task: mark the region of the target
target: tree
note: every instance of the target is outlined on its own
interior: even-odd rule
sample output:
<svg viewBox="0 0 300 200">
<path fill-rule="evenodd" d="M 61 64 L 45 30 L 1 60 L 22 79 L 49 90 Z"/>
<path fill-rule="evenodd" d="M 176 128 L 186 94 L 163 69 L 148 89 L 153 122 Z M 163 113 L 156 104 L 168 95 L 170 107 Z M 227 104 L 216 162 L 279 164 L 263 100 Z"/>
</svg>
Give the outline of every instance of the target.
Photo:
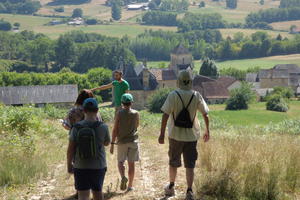
<svg viewBox="0 0 300 200">
<path fill-rule="evenodd" d="M 154 92 L 152 96 L 149 97 L 148 102 L 148 106 L 147 106 L 150 112 L 157 113 L 162 113 L 161 108 L 166 100 L 169 94 L 173 89 L 171 88 L 162 88 L 164 89 L 160 89 Z"/>
<path fill-rule="evenodd" d="M 96 25 L 98 23 L 97 19 L 88 19 L 84 22 L 88 25 Z"/>
<path fill-rule="evenodd" d="M 61 13 L 65 11 L 63 6 L 56 8 L 54 8 L 55 13 L 56 12 L 60 12 Z"/>
<path fill-rule="evenodd" d="M 282 97 L 283 96 L 277 95 L 272 95 L 268 100 L 266 104 L 266 109 L 272 111 L 283 112 L 287 112 L 289 108 L 287 100 Z"/>
<path fill-rule="evenodd" d="M 297 27 L 296 25 L 291 25 L 290 28 L 290 33 L 293 33 L 294 31 Z"/>
<path fill-rule="evenodd" d="M 11 24 L 7 21 L 1 20 L 0 21 L 0 30 L 3 31 L 10 31 L 12 28 Z"/>
<path fill-rule="evenodd" d="M 60 36 L 55 47 L 55 56 L 56 60 L 57 68 L 58 71 L 64 67 L 71 67 L 71 65 L 74 61 L 76 51 L 75 48 L 75 44 L 73 40 L 70 37 L 63 35 L 61 36 Z"/>
<path fill-rule="evenodd" d="M 112 11 L 111 15 L 112 13 L 112 18 L 117 21 L 121 19 L 121 14 L 122 14 L 120 2 L 119 2 L 116 0 L 114 0 L 112 3 L 112 9 L 111 13 Z"/>
<path fill-rule="evenodd" d="M 19 29 L 21 25 L 20 24 L 19 22 L 16 22 L 12 25 L 15 27 L 18 29 Z"/>
<path fill-rule="evenodd" d="M 237 7 L 237 0 L 226 0 L 226 7 L 232 9 L 236 9 Z"/>
<path fill-rule="evenodd" d="M 208 58 L 206 58 L 203 62 L 199 72 L 200 75 L 211 77 L 213 78 L 217 78 L 219 76 L 219 72 L 217 67 L 214 61 L 213 61 Z"/>
<path fill-rule="evenodd" d="M 199 8 L 202 8 L 206 6 L 205 2 L 203 1 L 201 1 L 199 5 Z"/>
<path fill-rule="evenodd" d="M 264 5 L 265 3 L 265 1 L 263 0 L 261 0 L 259 1 L 260 5 Z"/>
<path fill-rule="evenodd" d="M 282 39 L 282 38 L 281 34 L 278 34 L 278 37 L 277 35 L 276 40 L 281 41 Z"/>
<path fill-rule="evenodd" d="M 82 17 L 83 15 L 83 10 L 80 8 L 76 8 L 73 10 L 72 17 L 73 18 Z"/>
<path fill-rule="evenodd" d="M 252 90 L 252 86 L 249 84 L 245 82 L 243 82 L 240 88 L 235 89 L 230 92 L 230 97 L 226 102 L 226 110 L 239 110 L 248 109 L 248 104 L 254 100 L 255 98 L 255 94 Z"/>
</svg>

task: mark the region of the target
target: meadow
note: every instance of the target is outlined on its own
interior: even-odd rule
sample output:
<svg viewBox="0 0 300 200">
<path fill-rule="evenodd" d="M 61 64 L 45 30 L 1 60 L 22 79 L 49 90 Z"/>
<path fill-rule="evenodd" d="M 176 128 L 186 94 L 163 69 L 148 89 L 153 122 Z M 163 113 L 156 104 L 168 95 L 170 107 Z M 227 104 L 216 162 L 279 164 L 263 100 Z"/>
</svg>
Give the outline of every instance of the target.
<svg viewBox="0 0 300 200">
<path fill-rule="evenodd" d="M 239 111 L 224 111 L 224 105 L 210 105 L 211 131 L 212 137 L 209 143 L 199 142 L 199 149 L 200 153 L 196 176 L 195 191 L 198 199 L 207 199 L 212 200 L 219 199 L 278 200 L 298 200 L 300 186 L 299 181 L 300 162 L 298 162 L 300 141 L 298 136 L 300 132 L 299 120 L 300 106 L 300 101 L 291 101 L 290 110 L 286 113 L 281 113 L 266 111 L 263 103 L 251 104 L 249 110 Z M 66 173 L 65 160 L 65 155 L 68 133 L 62 129 L 58 120 L 64 116 L 68 109 L 57 108 L 48 105 L 44 108 L 24 107 L 10 107 L 0 106 L 1 121 L 0 146 L 6 148 L 0 148 L 0 159 L 5 164 L 0 166 L 0 198 L 5 200 L 12 199 L 67 199 L 74 191 L 71 177 Z M 167 183 L 167 145 L 158 145 L 157 140 L 159 130 L 161 114 L 152 114 L 147 111 L 141 111 L 140 143 L 141 149 L 141 161 L 137 164 L 136 189 L 133 193 L 124 194 L 118 190 L 119 180 L 117 176 L 116 155 L 107 154 L 108 163 L 109 167 L 104 189 L 106 197 L 113 200 L 146 199 L 161 199 L 163 186 Z M 183 199 L 185 186 L 184 170 L 180 169 L 178 173 L 177 188 L 178 192 L 175 199 Z M 106 123 L 112 128 L 113 108 L 101 108 L 100 112 Z"/>
<path fill-rule="evenodd" d="M 299 64 L 300 62 L 300 54 L 292 54 L 290 55 L 274 56 L 258 58 L 250 59 L 231 60 L 225 61 L 216 61 L 217 67 L 220 69 L 228 68 L 230 67 L 242 70 L 246 70 L 249 68 L 260 67 L 258 68 L 266 69 L 271 68 L 278 64 Z M 169 63 L 169 61 L 151 61 L 146 63 L 149 68 L 161 68 L 168 67 Z M 194 63 L 194 70 L 198 73 L 202 63 L 202 61 L 201 60 L 195 60 Z"/>
</svg>

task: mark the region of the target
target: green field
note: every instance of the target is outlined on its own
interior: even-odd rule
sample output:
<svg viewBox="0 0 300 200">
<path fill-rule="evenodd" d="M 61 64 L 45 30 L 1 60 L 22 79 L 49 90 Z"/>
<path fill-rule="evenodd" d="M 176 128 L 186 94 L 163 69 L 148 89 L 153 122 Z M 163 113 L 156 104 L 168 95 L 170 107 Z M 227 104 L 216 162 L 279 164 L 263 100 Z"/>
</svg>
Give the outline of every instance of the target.
<svg viewBox="0 0 300 200">
<path fill-rule="evenodd" d="M 290 54 L 292 55 L 275 56 L 259 58 L 251 59 L 232 60 L 226 61 L 216 61 L 216 63 L 219 69 L 232 67 L 233 68 L 244 70 L 255 67 L 266 68 L 270 68 L 278 64 L 296 64 L 300 65 L 300 54 Z M 150 68 L 156 68 L 162 66 L 168 67 L 169 63 L 169 61 L 154 61 L 152 62 L 148 62 L 147 65 Z M 194 69 L 195 71 L 199 71 L 201 64 L 201 60 L 197 60 L 193 62 L 195 67 Z"/>
<path fill-rule="evenodd" d="M 290 101 L 290 110 L 286 113 L 279 112 L 267 111 L 265 106 L 265 102 L 258 103 L 250 105 L 249 110 L 233 111 L 225 111 L 225 105 L 209 105 L 211 111 L 210 114 L 211 118 L 216 118 L 224 120 L 232 125 L 244 126 L 259 125 L 266 125 L 270 123 L 278 123 L 286 119 L 298 119 L 300 115 L 300 101 Z"/>
</svg>

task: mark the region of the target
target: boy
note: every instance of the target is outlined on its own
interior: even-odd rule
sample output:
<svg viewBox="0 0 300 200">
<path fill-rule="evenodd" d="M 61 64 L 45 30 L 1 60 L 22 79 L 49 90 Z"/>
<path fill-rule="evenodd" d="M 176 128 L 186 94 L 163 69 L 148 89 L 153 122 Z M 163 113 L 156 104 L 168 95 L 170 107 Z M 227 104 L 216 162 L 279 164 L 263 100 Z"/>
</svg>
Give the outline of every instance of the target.
<svg viewBox="0 0 300 200">
<path fill-rule="evenodd" d="M 121 176 L 121 182 L 120 189 L 122 190 L 133 191 L 133 181 L 135 173 L 135 162 L 139 161 L 138 133 L 137 131 L 139 124 L 139 113 L 135 110 L 131 108 L 133 101 L 133 96 L 127 93 L 122 95 L 121 100 L 123 107 L 117 114 L 115 122 L 112 137 L 112 142 L 110 151 L 113 155 L 115 142 L 117 138 L 118 149 L 117 147 L 118 161 L 118 166 L 119 172 Z M 127 187 L 128 180 L 125 175 L 125 168 L 124 164 L 127 159 L 128 163 L 128 172 L 129 182 Z"/>
<path fill-rule="evenodd" d="M 102 188 L 107 167 L 106 162 L 105 150 L 104 146 L 108 146 L 110 142 L 110 137 L 107 125 L 97 120 L 98 106 L 97 101 L 93 98 L 89 98 L 84 101 L 83 105 L 84 115 L 85 115 L 84 120 L 79 122 L 75 124 L 71 131 L 69 139 L 69 143 L 67 155 L 67 164 L 69 173 L 74 173 L 75 181 L 75 187 L 78 192 L 78 200 L 88 200 L 90 195 L 90 190 L 92 190 L 94 200 L 103 200 Z"/>
</svg>

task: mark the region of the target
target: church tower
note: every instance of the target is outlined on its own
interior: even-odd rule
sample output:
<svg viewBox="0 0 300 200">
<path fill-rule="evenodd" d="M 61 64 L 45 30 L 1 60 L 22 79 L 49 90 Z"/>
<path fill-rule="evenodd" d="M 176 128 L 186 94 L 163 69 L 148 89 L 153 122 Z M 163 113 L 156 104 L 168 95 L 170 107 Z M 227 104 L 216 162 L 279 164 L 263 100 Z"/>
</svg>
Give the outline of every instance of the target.
<svg viewBox="0 0 300 200">
<path fill-rule="evenodd" d="M 172 70 L 174 70 L 177 76 L 180 71 L 183 70 L 193 69 L 193 59 L 192 52 L 191 54 L 187 48 L 186 48 L 181 44 L 180 44 L 174 48 L 170 55 L 171 59 L 171 62 L 169 68 Z"/>
</svg>

